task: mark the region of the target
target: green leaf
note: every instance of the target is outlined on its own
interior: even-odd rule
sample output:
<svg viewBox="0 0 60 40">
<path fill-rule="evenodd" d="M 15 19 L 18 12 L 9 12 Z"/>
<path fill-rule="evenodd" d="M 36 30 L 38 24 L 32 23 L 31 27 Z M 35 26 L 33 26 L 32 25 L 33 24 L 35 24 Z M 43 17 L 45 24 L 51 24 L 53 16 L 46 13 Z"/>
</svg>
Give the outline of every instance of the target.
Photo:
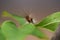
<svg viewBox="0 0 60 40">
<path fill-rule="evenodd" d="M 21 25 L 25 24 L 27 22 L 25 18 L 18 16 L 14 14 L 10 14 L 9 12 L 5 11 L 3 11 L 2 14 L 3 17 L 10 17 L 18 21 L 20 24 Z"/>
<path fill-rule="evenodd" d="M 35 28 L 35 26 L 34 25 L 30 23 L 31 24 L 24 24 L 21 28 L 17 28 L 16 25 L 17 24 L 15 24 L 11 21 L 7 21 L 3 22 L 3 23 L 1 27 L 2 32 L 6 38 L 6 40 L 24 40 L 24 38 L 28 35 L 32 33 Z"/>
<path fill-rule="evenodd" d="M 43 32 L 36 28 L 33 32 L 32 35 L 33 35 L 40 38 L 45 38 L 46 36 Z"/>
<path fill-rule="evenodd" d="M 0 29 L 0 40 L 6 40 L 6 39 L 1 30 L 1 27 Z"/>
<path fill-rule="evenodd" d="M 32 33 L 35 28 L 35 26 L 31 23 L 27 24 L 25 24 L 20 28 L 19 29 L 21 33 L 28 34 Z"/>
<path fill-rule="evenodd" d="M 2 17 L 8 17 L 12 16 L 9 12 L 5 11 L 2 12 Z"/>
<path fill-rule="evenodd" d="M 27 22 L 25 18 L 15 15 L 12 15 L 13 18 L 18 21 L 20 25 L 22 25 L 26 23 Z"/>
<path fill-rule="evenodd" d="M 25 24 L 20 28 L 19 29 L 20 36 L 20 40 L 22 40 L 27 36 L 29 35 L 34 31 L 35 27 L 34 25 L 30 23 L 31 24 Z"/>
<path fill-rule="evenodd" d="M 48 29 L 54 31 L 57 29 L 57 28 L 59 24 L 60 23 L 55 23 L 51 24 L 43 27 Z"/>
<path fill-rule="evenodd" d="M 12 38 L 15 38 L 17 33 L 17 28 L 15 24 L 13 22 L 9 21 L 6 21 L 2 24 L 1 29 L 7 40 L 13 40 L 11 39 L 15 40 Z"/>
<path fill-rule="evenodd" d="M 54 31 L 57 27 L 60 21 L 60 12 L 55 12 L 57 13 L 54 13 L 50 15 L 45 18 L 39 23 L 35 26 L 38 26 L 43 27 L 51 30 Z"/>
</svg>

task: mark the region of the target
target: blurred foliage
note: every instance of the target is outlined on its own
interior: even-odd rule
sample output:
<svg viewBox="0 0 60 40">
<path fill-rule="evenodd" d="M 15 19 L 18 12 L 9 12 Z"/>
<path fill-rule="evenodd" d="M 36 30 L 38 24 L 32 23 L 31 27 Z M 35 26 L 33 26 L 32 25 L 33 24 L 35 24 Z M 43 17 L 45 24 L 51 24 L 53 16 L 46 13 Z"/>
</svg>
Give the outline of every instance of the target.
<svg viewBox="0 0 60 40">
<path fill-rule="evenodd" d="M 10 12 L 4 11 L 2 13 L 3 18 L 4 17 L 11 17 L 16 20 L 18 21 L 21 26 L 22 27 L 18 26 L 20 27 L 16 27 L 16 25 L 13 21 L 9 20 L 4 21 L 1 26 L 0 29 L 0 40 L 24 40 L 25 38 L 26 37 L 31 34 L 32 35 L 33 35 L 39 38 L 43 38 L 42 39 L 47 37 L 42 31 L 37 28 L 40 27 L 48 29 L 54 32 L 57 27 L 58 27 L 60 20 L 60 12 L 57 12 L 50 15 L 45 18 L 40 22 L 37 24 L 30 23 L 26 23 L 27 21 L 26 22 L 25 18 L 12 14 L 8 13 Z"/>
<path fill-rule="evenodd" d="M 57 13 L 54 13 L 50 15 L 45 18 L 39 23 L 35 26 L 40 26 L 46 28 L 50 30 L 55 31 L 55 30 L 59 24 L 60 20 L 60 12 L 55 12 Z"/>
</svg>

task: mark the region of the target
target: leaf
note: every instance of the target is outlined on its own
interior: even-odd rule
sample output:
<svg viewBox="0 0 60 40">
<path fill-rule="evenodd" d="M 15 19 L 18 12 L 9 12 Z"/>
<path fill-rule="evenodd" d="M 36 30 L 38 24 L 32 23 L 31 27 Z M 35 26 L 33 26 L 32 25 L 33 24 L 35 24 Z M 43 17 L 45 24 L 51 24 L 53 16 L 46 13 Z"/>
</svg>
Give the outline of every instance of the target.
<svg viewBox="0 0 60 40">
<path fill-rule="evenodd" d="M 57 29 L 57 28 L 59 24 L 60 23 L 55 23 L 51 24 L 43 27 L 48 29 L 54 31 Z"/>
<path fill-rule="evenodd" d="M 1 27 L 0 29 L 0 40 L 6 40 L 6 39 L 1 30 Z"/>
<path fill-rule="evenodd" d="M 11 14 L 6 11 L 3 11 L 2 13 L 2 17 L 8 17 L 13 16 Z"/>
<path fill-rule="evenodd" d="M 35 27 L 32 23 L 28 23 L 30 24 L 25 24 L 20 28 L 19 29 L 21 33 L 28 34 L 32 33 L 34 31 Z"/>
<path fill-rule="evenodd" d="M 19 27 L 20 37 L 19 39 L 22 40 L 27 36 L 29 35 L 34 31 L 35 27 L 34 25 L 30 23 L 31 24 L 24 24 L 20 29 Z"/>
<path fill-rule="evenodd" d="M 55 12 L 57 13 L 54 13 L 50 15 L 45 18 L 39 23 L 35 26 L 38 26 L 50 29 L 50 30 L 54 31 L 57 27 L 60 21 L 60 12 Z"/>
<path fill-rule="evenodd" d="M 18 21 L 20 25 L 22 25 L 26 23 L 27 22 L 25 18 L 15 15 L 12 15 L 13 18 Z"/>
<path fill-rule="evenodd" d="M 6 38 L 6 40 L 24 40 L 25 37 L 31 33 L 32 33 L 35 28 L 36 27 L 32 24 L 24 24 L 21 28 L 17 28 L 15 24 L 11 21 L 8 20 L 8 21 L 3 22 L 2 26 L 1 27 L 2 32 Z"/>
<path fill-rule="evenodd" d="M 36 28 L 33 32 L 32 35 L 36 36 L 40 38 L 45 38 L 46 36 L 43 32 Z"/>
<path fill-rule="evenodd" d="M 17 32 L 17 27 L 16 26 L 13 22 L 9 21 L 6 21 L 2 24 L 1 29 L 6 38 L 6 40 L 13 40 L 11 39 L 15 40 L 12 38 L 15 38 L 18 31 Z"/>
<path fill-rule="evenodd" d="M 10 14 L 9 12 L 5 11 L 3 11 L 2 14 L 3 17 L 10 17 L 18 21 L 20 24 L 21 25 L 25 24 L 27 21 L 26 22 L 25 18 L 18 16 L 14 14 Z"/>
</svg>

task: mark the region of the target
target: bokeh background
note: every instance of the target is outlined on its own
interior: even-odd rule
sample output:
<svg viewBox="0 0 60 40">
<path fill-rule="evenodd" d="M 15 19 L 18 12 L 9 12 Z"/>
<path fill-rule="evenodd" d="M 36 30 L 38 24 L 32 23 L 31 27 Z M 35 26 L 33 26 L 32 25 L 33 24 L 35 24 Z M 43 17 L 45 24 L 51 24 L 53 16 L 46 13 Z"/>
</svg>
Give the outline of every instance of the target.
<svg viewBox="0 0 60 40">
<path fill-rule="evenodd" d="M 39 22 L 41 20 L 48 15 L 49 15 L 55 12 L 60 11 L 60 0 L 0 0 L 0 23 L 3 19 L 4 20 L 6 19 L 1 17 L 2 11 L 6 10 L 7 11 L 11 13 L 11 14 L 15 14 L 19 16 L 23 16 L 27 15 L 28 13 L 28 15 L 32 15 L 30 16 L 35 19 L 35 20 Z M 26 12 L 27 10 L 31 12 L 29 13 L 28 11 L 27 14 L 26 14 L 25 14 L 23 10 L 25 9 Z M 31 40 L 31 39 L 30 38 L 30 40 Z"/>
<path fill-rule="evenodd" d="M 21 10 L 24 9 L 28 9 L 28 10 L 33 12 L 27 14 L 32 15 L 32 17 L 38 20 L 38 21 L 48 15 L 54 12 L 59 11 L 60 11 L 60 0 L 0 0 L 0 15 L 2 11 L 5 10 L 9 11 L 9 12 L 22 16 L 20 15 L 25 15 L 25 13 L 21 13 Z M 24 12 L 23 10 L 22 12 Z"/>
</svg>

